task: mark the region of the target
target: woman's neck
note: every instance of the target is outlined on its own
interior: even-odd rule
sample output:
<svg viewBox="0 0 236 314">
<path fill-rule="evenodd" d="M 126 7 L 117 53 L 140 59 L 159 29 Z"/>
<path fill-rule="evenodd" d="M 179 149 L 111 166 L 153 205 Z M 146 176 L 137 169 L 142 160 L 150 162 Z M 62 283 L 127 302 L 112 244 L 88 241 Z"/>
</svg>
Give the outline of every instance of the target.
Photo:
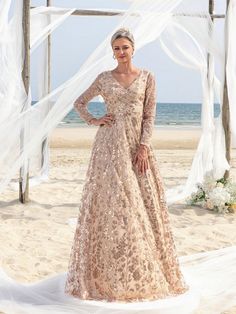
<svg viewBox="0 0 236 314">
<path fill-rule="evenodd" d="M 128 63 L 120 63 L 120 65 L 119 63 L 115 69 L 116 72 L 121 73 L 128 74 L 133 72 L 137 69 L 132 65 L 134 64 Z"/>
</svg>

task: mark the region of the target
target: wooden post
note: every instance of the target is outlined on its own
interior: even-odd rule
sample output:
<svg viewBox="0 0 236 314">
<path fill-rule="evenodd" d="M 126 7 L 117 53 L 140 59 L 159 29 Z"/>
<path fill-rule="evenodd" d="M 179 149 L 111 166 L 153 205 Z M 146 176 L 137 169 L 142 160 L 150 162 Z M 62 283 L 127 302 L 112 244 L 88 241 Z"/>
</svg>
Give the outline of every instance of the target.
<svg viewBox="0 0 236 314">
<path fill-rule="evenodd" d="M 22 76 L 26 93 L 27 93 L 28 96 L 29 89 L 30 75 L 30 0 L 24 0 L 23 3 L 23 13 L 22 22 L 24 38 L 24 63 L 23 67 Z M 29 173 L 27 169 L 26 187 L 24 192 L 23 189 L 23 168 L 20 168 L 19 183 L 19 199 L 21 203 L 25 203 L 28 202 L 29 198 Z M 24 147 L 24 134 L 25 130 L 24 129 L 21 131 L 20 140 L 20 148 Z"/>
<path fill-rule="evenodd" d="M 213 89 L 214 81 L 214 70 L 215 64 L 214 55 L 210 52 L 212 51 L 208 51 L 207 56 L 207 79 L 209 92 L 210 102 L 213 107 L 213 108 L 209 108 L 211 109 L 211 115 L 214 116 L 214 88 Z M 214 27 L 214 0 L 209 0 L 208 10 L 213 26 L 209 21 L 208 29 L 208 33 L 209 41 L 211 41 L 213 37 Z"/>
<path fill-rule="evenodd" d="M 214 14 L 214 0 L 209 0 L 209 14 L 212 15 Z"/>
<path fill-rule="evenodd" d="M 223 95 L 222 116 L 222 121 L 225 134 L 226 157 L 227 160 L 230 165 L 231 157 L 231 140 L 230 121 L 230 111 L 229 104 L 228 91 L 226 73 L 227 50 L 227 44 L 229 39 L 228 36 L 228 29 L 226 23 L 225 24 L 225 67 L 224 88 Z M 228 170 L 226 170 L 224 176 L 225 180 L 229 177 L 229 173 L 230 174 Z M 226 12 L 229 4 L 229 0 L 226 0 Z"/>
<path fill-rule="evenodd" d="M 51 87 L 51 36 L 49 33 L 47 40 L 47 93 L 50 93 Z M 41 154 L 42 158 L 41 163 L 42 168 L 45 162 L 46 163 L 49 161 L 45 159 L 44 154 L 45 150 L 48 150 L 49 148 L 49 140 L 47 136 L 42 143 Z M 51 0 L 47 0 L 47 7 L 52 5 L 52 1 Z M 50 110 L 50 102 L 49 100 L 48 111 Z M 48 16 L 48 20 L 50 21 L 50 13 Z M 45 77 L 44 78 L 45 80 Z"/>
<path fill-rule="evenodd" d="M 48 54 L 48 81 L 47 79 L 48 87 L 48 91 L 47 89 L 48 93 L 49 93 L 51 89 L 51 36 L 49 33 L 47 42 L 48 48 L 47 50 Z M 52 5 L 52 1 L 51 0 L 47 0 L 47 6 L 51 6 Z M 50 18 L 50 15 L 49 16 Z"/>
<path fill-rule="evenodd" d="M 212 82 L 213 76 L 211 72 L 212 71 L 212 67 L 214 64 L 214 60 L 213 55 L 208 52 L 207 57 L 208 75 L 208 79 L 209 87 L 213 86 L 212 85 Z M 209 0 L 209 13 L 211 17 L 212 22 L 214 23 L 214 0 Z M 210 32 L 209 31 L 209 36 L 211 37 L 213 36 L 212 32 L 213 32 L 213 28 L 212 30 L 209 28 Z"/>
<path fill-rule="evenodd" d="M 48 56 L 48 74 L 47 72 L 48 78 L 47 80 L 48 86 L 47 92 L 49 93 L 51 89 L 51 35 L 48 35 L 47 46 L 48 44 L 48 50 L 47 48 Z M 51 6 L 52 5 L 52 1 L 51 0 L 47 0 L 47 7 Z M 49 17 L 49 21 L 50 19 L 50 14 L 48 15 Z"/>
</svg>

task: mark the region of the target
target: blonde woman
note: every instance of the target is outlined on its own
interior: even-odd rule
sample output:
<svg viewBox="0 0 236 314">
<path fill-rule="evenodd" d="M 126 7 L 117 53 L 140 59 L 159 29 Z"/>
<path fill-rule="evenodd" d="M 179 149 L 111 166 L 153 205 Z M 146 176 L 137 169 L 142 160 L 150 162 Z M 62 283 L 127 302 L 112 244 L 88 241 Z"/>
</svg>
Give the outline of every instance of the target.
<svg viewBox="0 0 236 314">
<path fill-rule="evenodd" d="M 123 28 L 115 32 L 111 39 L 113 55 L 117 62 L 116 68 L 100 73 L 86 91 L 75 101 L 74 105 L 80 116 L 90 125 L 96 125 L 98 128 L 93 146 L 79 210 L 79 214 L 69 264 L 69 268 L 65 288 L 65 292 L 80 299 L 130 302 L 144 300 L 155 300 L 184 293 L 189 288 L 185 282 L 181 273 L 172 234 L 162 181 L 152 147 L 151 140 L 156 108 L 156 85 L 153 73 L 145 69 L 140 69 L 132 63 L 132 59 L 135 47 L 134 37 L 128 29 Z M 107 112 L 103 117 L 95 118 L 87 109 L 88 102 L 97 95 L 101 95 L 105 101 Z"/>
</svg>

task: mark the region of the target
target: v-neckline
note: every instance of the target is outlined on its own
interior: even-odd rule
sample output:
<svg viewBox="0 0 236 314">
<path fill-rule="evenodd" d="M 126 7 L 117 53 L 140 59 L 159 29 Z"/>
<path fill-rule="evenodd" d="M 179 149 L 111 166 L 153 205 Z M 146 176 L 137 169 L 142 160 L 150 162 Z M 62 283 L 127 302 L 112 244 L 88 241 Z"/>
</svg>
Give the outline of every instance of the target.
<svg viewBox="0 0 236 314">
<path fill-rule="evenodd" d="M 123 88 L 124 90 L 128 90 L 141 75 L 142 71 L 142 70 L 141 68 L 139 73 L 134 79 L 128 87 L 123 86 L 115 77 L 112 73 L 112 70 L 109 71 L 112 78 L 117 82 L 119 86 Z"/>
</svg>

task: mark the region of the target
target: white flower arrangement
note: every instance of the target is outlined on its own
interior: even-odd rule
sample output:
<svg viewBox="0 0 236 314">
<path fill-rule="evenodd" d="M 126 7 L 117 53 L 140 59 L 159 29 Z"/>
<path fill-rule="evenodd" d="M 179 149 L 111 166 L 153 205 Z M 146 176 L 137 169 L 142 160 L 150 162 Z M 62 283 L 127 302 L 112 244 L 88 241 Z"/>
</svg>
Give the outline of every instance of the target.
<svg viewBox="0 0 236 314">
<path fill-rule="evenodd" d="M 214 211 L 220 213 L 229 213 L 236 212 L 236 183 L 232 182 L 231 179 L 225 179 L 223 178 L 216 180 L 213 175 L 212 170 L 211 172 L 207 172 L 201 185 L 200 182 L 197 186 L 197 191 L 192 193 L 190 197 L 187 199 L 187 203 L 191 205 L 197 204 Z"/>
</svg>

